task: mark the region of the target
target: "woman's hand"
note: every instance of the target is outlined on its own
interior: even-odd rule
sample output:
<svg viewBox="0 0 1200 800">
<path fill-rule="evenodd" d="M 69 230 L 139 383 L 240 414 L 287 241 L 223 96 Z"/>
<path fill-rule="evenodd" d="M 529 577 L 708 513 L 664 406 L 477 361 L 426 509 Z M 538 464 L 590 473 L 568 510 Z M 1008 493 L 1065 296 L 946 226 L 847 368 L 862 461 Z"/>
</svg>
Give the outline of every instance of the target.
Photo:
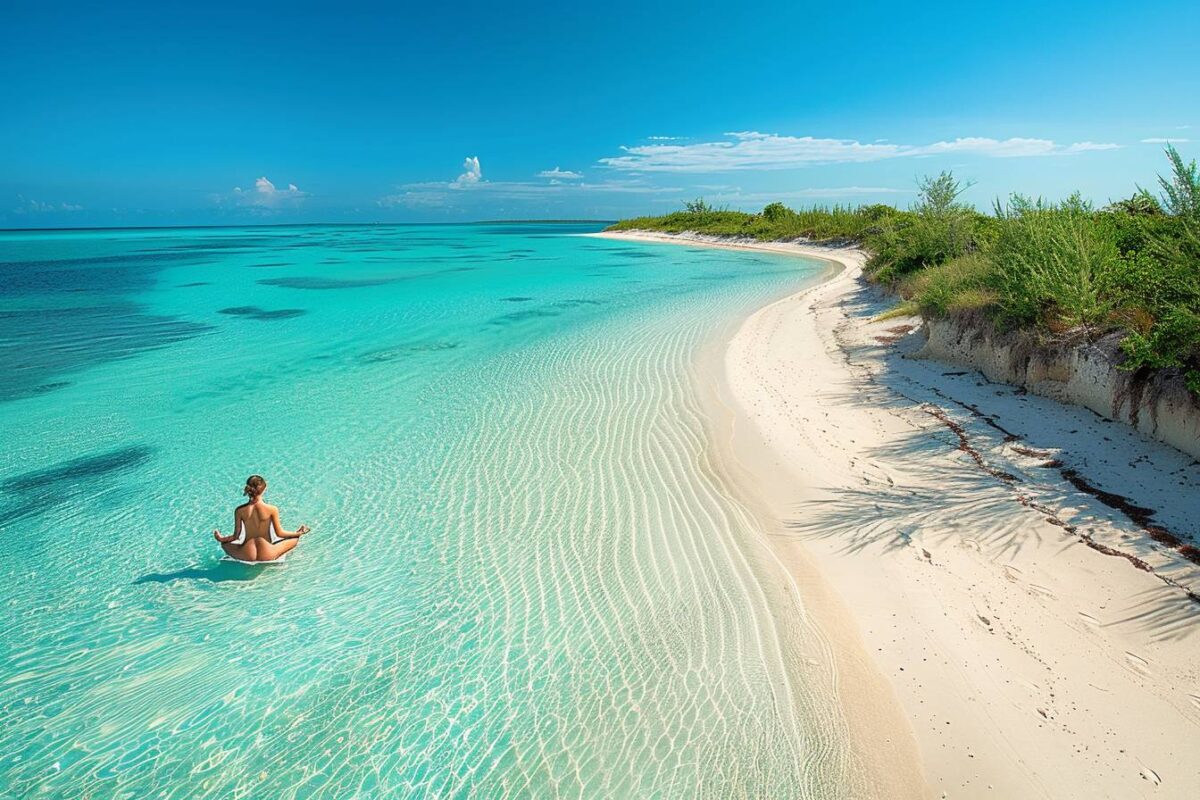
<svg viewBox="0 0 1200 800">
<path fill-rule="evenodd" d="M 303 535 L 307 533 L 311 530 L 307 525 L 302 525 L 297 528 L 296 535 L 299 536 Z"/>
<path fill-rule="evenodd" d="M 223 544 L 227 542 L 227 539 L 220 534 L 219 530 L 214 529 L 213 534 L 214 539 L 218 542 Z"/>
</svg>

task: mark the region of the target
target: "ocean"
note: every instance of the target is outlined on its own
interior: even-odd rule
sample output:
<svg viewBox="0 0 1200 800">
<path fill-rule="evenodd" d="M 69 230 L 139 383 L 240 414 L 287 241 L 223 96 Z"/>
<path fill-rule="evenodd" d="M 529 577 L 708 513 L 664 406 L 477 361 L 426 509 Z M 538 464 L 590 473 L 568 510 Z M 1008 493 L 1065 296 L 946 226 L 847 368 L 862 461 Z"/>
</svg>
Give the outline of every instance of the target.
<svg viewBox="0 0 1200 800">
<path fill-rule="evenodd" d="M 0 797 L 843 797 L 854 790 L 856 771 L 826 646 L 750 514 L 722 483 L 706 429 L 696 355 L 754 309 L 814 281 L 825 266 L 790 256 L 584 238 L 600 224 L 325 226 L 0 232 Z M 286 527 L 313 527 L 284 565 L 254 568 L 224 561 L 210 531 L 229 531 L 245 477 L 263 474 Z"/>
</svg>

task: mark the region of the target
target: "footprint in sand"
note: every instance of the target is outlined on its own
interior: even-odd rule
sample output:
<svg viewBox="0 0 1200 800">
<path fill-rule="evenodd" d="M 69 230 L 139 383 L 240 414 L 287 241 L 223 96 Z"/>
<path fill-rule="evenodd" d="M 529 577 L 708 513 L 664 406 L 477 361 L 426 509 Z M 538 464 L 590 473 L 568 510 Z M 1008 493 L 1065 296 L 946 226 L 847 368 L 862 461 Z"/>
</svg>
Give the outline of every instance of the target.
<svg viewBox="0 0 1200 800">
<path fill-rule="evenodd" d="M 1097 627 L 1101 626 L 1101 622 L 1096 618 L 1084 612 L 1080 611 L 1078 613 L 1081 618 L 1086 622 L 1092 625 Z"/>
<path fill-rule="evenodd" d="M 1149 666 L 1149 662 L 1145 659 L 1131 652 L 1126 652 L 1125 654 L 1128 662 L 1138 671 L 1146 675 L 1150 674 Z"/>
<path fill-rule="evenodd" d="M 1036 593 L 1051 598 L 1055 598 L 1056 594 L 1049 588 L 1038 584 L 1028 584 L 1029 588 Z"/>
<path fill-rule="evenodd" d="M 896 482 L 891 472 L 877 462 L 873 461 L 866 461 L 862 466 L 862 474 L 864 478 L 869 484 L 874 483 L 885 483 L 889 486 L 895 486 Z"/>
<path fill-rule="evenodd" d="M 1142 767 L 1141 774 L 1144 779 L 1151 782 L 1156 786 L 1161 785 L 1161 778 L 1155 771 L 1147 767 Z"/>
<path fill-rule="evenodd" d="M 1198 709 L 1200 709 L 1200 695 L 1194 694 L 1189 694 L 1188 697 L 1191 703 Z"/>
</svg>

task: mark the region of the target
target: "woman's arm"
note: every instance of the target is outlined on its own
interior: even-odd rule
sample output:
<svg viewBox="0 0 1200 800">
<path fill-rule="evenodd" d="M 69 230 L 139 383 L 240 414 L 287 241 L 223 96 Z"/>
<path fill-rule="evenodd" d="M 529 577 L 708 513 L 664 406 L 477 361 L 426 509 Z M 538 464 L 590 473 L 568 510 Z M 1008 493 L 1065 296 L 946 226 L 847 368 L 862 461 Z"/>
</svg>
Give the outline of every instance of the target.
<svg viewBox="0 0 1200 800">
<path fill-rule="evenodd" d="M 238 539 L 238 521 L 236 509 L 234 513 L 233 529 L 234 533 L 224 537 L 218 530 L 214 530 L 213 533 L 214 538 L 221 544 L 228 544 L 233 542 Z"/>
<path fill-rule="evenodd" d="M 310 530 L 306 525 L 302 525 L 295 531 L 288 531 L 283 528 L 277 507 L 272 513 L 274 527 L 278 536 L 282 539 L 294 539 L 306 534 Z"/>
</svg>

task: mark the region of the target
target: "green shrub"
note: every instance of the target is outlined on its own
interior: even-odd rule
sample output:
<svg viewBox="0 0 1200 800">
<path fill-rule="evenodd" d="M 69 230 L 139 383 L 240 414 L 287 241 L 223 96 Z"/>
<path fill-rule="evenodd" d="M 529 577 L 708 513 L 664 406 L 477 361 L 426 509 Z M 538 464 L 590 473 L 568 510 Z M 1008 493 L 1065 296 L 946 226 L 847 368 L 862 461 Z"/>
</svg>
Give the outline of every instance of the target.
<svg viewBox="0 0 1200 800">
<path fill-rule="evenodd" d="M 673 233 L 692 231 L 717 235 L 740 236 L 749 235 L 748 230 L 757 216 L 737 211 L 715 210 L 704 205 L 703 210 L 685 210 L 658 217 L 646 217 L 623 220 L 610 227 L 609 230 L 652 230 Z"/>
<path fill-rule="evenodd" d="M 771 224 L 780 224 L 786 219 L 796 216 L 795 212 L 785 206 L 780 201 L 766 205 L 760 215 Z"/>
<path fill-rule="evenodd" d="M 1106 213 L 1127 217 L 1163 216 L 1165 213 L 1161 204 L 1149 191 L 1140 188 L 1130 198 L 1114 201 L 1103 209 Z"/>
<path fill-rule="evenodd" d="M 1196 222 L 1200 222 L 1200 177 L 1195 159 L 1187 164 L 1172 145 L 1168 145 L 1165 151 L 1172 168 L 1172 174 L 1170 180 L 1159 175 L 1159 184 L 1163 191 L 1163 204 L 1169 214 Z"/>
<path fill-rule="evenodd" d="M 774 202 L 757 214 L 715 209 L 701 199 L 687 204 L 686 210 L 663 216 L 623 221 L 612 227 L 752 237 L 765 240 L 854 241 L 870 253 L 866 274 L 874 280 L 895 285 L 906 300 L 895 313 L 914 311 L 933 317 L 981 308 L 1000 324 L 1058 334 L 1071 332 L 1093 337 L 1114 329 L 1128 332 L 1122 342 L 1128 368 L 1180 368 L 1190 388 L 1200 396 L 1200 170 L 1170 147 L 1166 149 L 1172 175 L 1159 178 L 1161 199 L 1142 189 L 1097 211 L 1076 194 L 1057 205 L 1014 195 L 1006 205 L 997 204 L 993 214 L 983 214 L 959 201 L 966 186 L 947 172 L 920 181 L 917 200 L 909 211 L 886 205 L 814 207 L 795 210 Z"/>
<path fill-rule="evenodd" d="M 642 229 L 674 233 L 689 231 L 710 235 L 747 236 L 764 240 L 788 240 L 793 239 L 863 241 L 873 228 L 895 210 L 884 212 L 880 206 L 857 208 L 837 206 L 793 210 L 780 203 L 771 203 L 758 215 L 741 212 L 715 209 L 701 199 L 685 203 L 685 210 L 657 217 L 646 217 L 623 220 L 611 226 L 610 230 Z"/>
<path fill-rule="evenodd" d="M 902 296 L 915 302 L 917 308 L 923 315 L 931 317 L 943 317 L 951 313 L 991 307 L 997 302 L 997 295 L 993 288 L 993 268 L 991 262 L 979 253 L 969 253 L 943 264 L 914 273 L 901 282 L 899 289 Z"/>
<path fill-rule="evenodd" d="M 975 249 L 977 232 L 983 216 L 957 199 L 970 186 L 955 179 L 951 173 L 944 172 L 935 177 L 926 177 L 919 182 L 918 198 L 910 214 L 893 214 L 868 243 L 873 253 L 867 269 L 878 280 L 889 283 L 917 270 L 942 264 Z"/>
<path fill-rule="evenodd" d="M 1172 167 L 1172 178 L 1158 178 L 1163 191 L 1163 205 L 1170 216 L 1145 230 L 1145 246 L 1136 259 L 1130 259 L 1130 269 L 1115 282 L 1115 288 L 1127 306 L 1139 312 L 1129 325 L 1131 332 L 1121 344 L 1128 357 L 1126 366 L 1131 369 L 1142 367 L 1158 368 L 1173 367 L 1183 369 L 1190 390 L 1200 396 L 1200 178 L 1195 160 L 1186 164 L 1173 147 L 1168 146 L 1166 152 Z"/>
<path fill-rule="evenodd" d="M 1108 324 L 1115 306 L 1112 297 L 1102 290 L 1124 263 L 1110 229 L 1096 224 L 1092 208 L 1076 194 L 1062 204 L 1052 205 L 1014 195 L 1007 207 L 998 207 L 996 216 L 1003 221 L 995 241 L 989 249 L 989 257 L 995 267 L 994 285 L 999 295 L 999 308 L 1002 318 L 1016 324 L 1042 324 L 1055 332 L 1081 326 L 1091 336 Z"/>
</svg>

